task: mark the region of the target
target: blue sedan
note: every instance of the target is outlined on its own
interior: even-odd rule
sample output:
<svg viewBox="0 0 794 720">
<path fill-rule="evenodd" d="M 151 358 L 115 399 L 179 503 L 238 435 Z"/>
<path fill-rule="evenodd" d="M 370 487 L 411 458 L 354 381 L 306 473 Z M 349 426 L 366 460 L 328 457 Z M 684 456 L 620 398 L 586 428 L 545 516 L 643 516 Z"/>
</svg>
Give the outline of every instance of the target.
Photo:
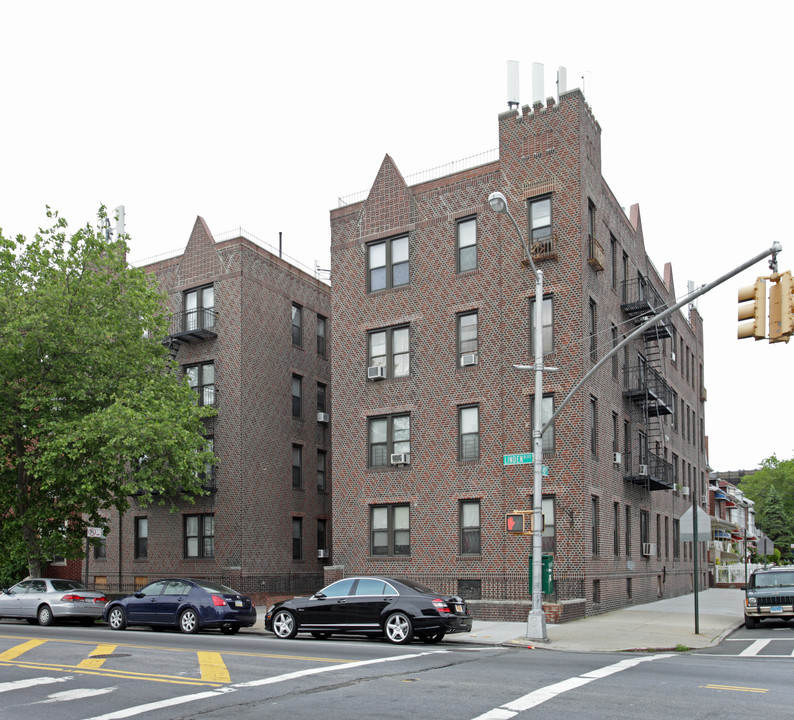
<svg viewBox="0 0 794 720">
<path fill-rule="evenodd" d="M 151 583 L 130 596 L 109 602 L 103 611 L 103 618 L 113 630 L 123 630 L 128 626 L 173 627 L 187 633 L 195 633 L 202 629 L 215 628 L 226 634 L 235 634 L 243 627 L 251 627 L 256 621 L 256 610 L 250 598 L 218 583 L 205 580 L 170 578 Z"/>
</svg>

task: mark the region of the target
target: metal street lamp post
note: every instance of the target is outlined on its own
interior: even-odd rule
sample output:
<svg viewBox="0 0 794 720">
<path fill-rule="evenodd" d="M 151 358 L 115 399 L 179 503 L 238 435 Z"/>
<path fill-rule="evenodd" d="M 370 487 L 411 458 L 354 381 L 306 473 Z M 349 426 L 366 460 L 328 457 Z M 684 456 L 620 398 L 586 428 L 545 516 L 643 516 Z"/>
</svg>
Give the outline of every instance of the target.
<svg viewBox="0 0 794 720">
<path fill-rule="evenodd" d="M 527 244 L 515 220 L 509 211 L 506 198 L 501 192 L 492 192 L 488 199 L 491 209 L 495 212 L 507 215 L 511 220 L 535 278 L 534 347 L 534 366 L 513 366 L 519 369 L 535 369 L 535 389 L 533 419 L 533 464 L 534 478 L 533 487 L 532 562 L 532 604 L 527 623 L 527 638 L 543 641 L 547 641 L 545 614 L 543 610 L 542 567 L 542 534 L 543 530 L 542 511 L 542 429 L 543 374 L 544 370 L 543 357 L 543 330 L 542 319 L 543 297 L 543 272 L 536 268 Z"/>
</svg>

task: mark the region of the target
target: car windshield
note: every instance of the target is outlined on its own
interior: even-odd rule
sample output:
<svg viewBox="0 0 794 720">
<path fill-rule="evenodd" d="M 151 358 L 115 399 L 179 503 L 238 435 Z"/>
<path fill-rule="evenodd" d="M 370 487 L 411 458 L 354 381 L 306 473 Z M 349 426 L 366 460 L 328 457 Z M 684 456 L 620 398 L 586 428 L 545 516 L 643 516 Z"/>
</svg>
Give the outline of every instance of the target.
<svg viewBox="0 0 794 720">
<path fill-rule="evenodd" d="M 238 594 L 236 591 L 221 584 L 202 580 L 200 581 L 195 581 L 198 586 L 210 592 L 229 594 Z"/>
<path fill-rule="evenodd" d="M 775 572 L 756 574 L 754 581 L 754 587 L 759 588 L 764 588 L 784 586 L 794 586 L 794 571 L 790 572 Z"/>
<path fill-rule="evenodd" d="M 77 581 L 65 580 L 60 580 L 56 579 L 51 581 L 53 589 L 60 592 L 62 591 L 75 590 L 87 590 L 83 584 Z"/>
</svg>

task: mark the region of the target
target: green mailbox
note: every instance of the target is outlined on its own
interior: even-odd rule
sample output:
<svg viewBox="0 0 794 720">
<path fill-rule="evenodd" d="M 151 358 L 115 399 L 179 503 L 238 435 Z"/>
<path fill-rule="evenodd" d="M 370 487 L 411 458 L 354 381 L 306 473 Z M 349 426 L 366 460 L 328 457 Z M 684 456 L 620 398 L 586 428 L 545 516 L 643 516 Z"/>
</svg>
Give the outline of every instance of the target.
<svg viewBox="0 0 794 720">
<path fill-rule="evenodd" d="M 553 555 L 545 553 L 542 557 L 542 591 L 545 596 L 549 596 L 553 593 L 552 566 Z M 532 590 L 533 566 L 532 557 L 530 554 L 529 559 L 529 591 L 531 595 Z"/>
</svg>

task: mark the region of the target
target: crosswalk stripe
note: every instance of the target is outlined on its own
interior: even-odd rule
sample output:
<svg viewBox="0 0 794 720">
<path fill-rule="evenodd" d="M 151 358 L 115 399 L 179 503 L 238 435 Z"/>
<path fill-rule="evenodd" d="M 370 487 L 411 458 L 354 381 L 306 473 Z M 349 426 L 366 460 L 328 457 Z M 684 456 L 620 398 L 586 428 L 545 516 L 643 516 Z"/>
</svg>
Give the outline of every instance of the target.
<svg viewBox="0 0 794 720">
<path fill-rule="evenodd" d="M 30 640 L 13 647 L 0 654 L 0 661 L 9 660 L 13 660 L 26 652 L 47 642 L 46 640 Z"/>
<path fill-rule="evenodd" d="M 201 673 L 201 679 L 205 681 L 229 683 L 231 681 L 229 673 L 222 658 L 220 653 L 214 652 L 201 652 L 197 652 Z"/>
<path fill-rule="evenodd" d="M 755 641 L 749 646 L 740 652 L 738 656 L 751 656 L 756 655 L 765 647 L 769 644 L 770 640 L 768 639 L 760 639 Z"/>
</svg>

